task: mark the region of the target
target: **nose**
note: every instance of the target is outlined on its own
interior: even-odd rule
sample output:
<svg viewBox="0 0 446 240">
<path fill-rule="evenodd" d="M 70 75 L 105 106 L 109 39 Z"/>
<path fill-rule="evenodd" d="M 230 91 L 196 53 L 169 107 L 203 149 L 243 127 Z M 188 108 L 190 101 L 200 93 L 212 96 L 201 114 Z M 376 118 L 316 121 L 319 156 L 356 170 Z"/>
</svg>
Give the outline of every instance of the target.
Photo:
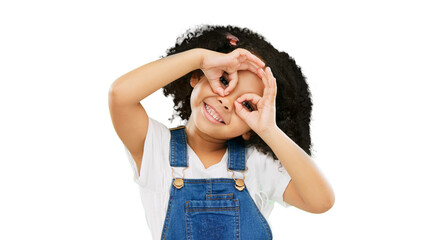
<svg viewBox="0 0 446 240">
<path fill-rule="evenodd" d="M 224 97 L 220 96 L 218 97 L 218 101 L 223 107 L 225 109 L 230 112 L 233 108 L 234 103 L 233 105 L 234 100 L 232 96 L 231 96 L 232 94 L 229 95 Z"/>
</svg>

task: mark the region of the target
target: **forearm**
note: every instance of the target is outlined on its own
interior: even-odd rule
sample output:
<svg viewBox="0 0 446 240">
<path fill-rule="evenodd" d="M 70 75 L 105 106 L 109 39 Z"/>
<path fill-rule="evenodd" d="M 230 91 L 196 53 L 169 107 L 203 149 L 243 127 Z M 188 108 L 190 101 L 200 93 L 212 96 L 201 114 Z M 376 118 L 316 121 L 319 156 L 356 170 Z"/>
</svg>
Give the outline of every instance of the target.
<svg viewBox="0 0 446 240">
<path fill-rule="evenodd" d="M 259 135 L 272 150 L 285 168 L 290 176 L 299 195 L 307 205 L 317 207 L 331 205 L 334 203 L 334 193 L 330 186 L 319 171 L 309 155 L 304 151 L 278 127 L 274 127 L 260 134 Z"/>
<path fill-rule="evenodd" d="M 179 53 L 148 63 L 129 72 L 123 75 L 113 82 L 110 89 L 110 93 L 112 93 L 115 98 L 118 98 L 120 103 L 138 103 L 145 98 L 161 88 L 192 71 L 200 68 L 202 61 L 202 57 L 205 50 L 205 49 L 197 48 Z"/>
</svg>

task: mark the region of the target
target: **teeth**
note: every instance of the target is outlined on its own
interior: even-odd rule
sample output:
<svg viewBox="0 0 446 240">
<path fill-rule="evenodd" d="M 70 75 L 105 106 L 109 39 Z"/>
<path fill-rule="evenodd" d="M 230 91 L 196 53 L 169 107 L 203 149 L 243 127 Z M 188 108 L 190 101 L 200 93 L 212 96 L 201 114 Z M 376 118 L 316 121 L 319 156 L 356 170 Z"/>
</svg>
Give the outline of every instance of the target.
<svg viewBox="0 0 446 240">
<path fill-rule="evenodd" d="M 206 104 L 205 107 L 206 105 L 206 109 L 209 114 L 215 119 L 218 121 L 222 122 L 224 120 L 219 119 L 215 114 L 213 109 L 211 108 Z"/>
</svg>

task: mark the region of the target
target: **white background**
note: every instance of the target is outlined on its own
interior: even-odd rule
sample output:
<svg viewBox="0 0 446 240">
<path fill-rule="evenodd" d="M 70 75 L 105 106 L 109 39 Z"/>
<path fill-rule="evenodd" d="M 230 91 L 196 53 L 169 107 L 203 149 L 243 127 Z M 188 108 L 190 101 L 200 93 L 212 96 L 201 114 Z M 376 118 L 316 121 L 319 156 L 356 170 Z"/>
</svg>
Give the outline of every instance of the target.
<svg viewBox="0 0 446 240">
<path fill-rule="evenodd" d="M 445 8 L 437 1 L 293 1 L 294 5 L 280 1 L 164 1 L 90 1 L 2 1 L 0 5 L 0 77 L 1 131 L 0 172 L 0 239 L 151 239 L 146 223 L 137 185 L 132 181 L 132 172 L 122 144 L 113 127 L 108 108 L 108 90 L 113 81 L 122 75 L 146 63 L 159 59 L 184 31 L 198 24 L 232 24 L 258 31 L 279 50 L 288 52 L 301 67 L 309 83 L 314 105 L 311 127 L 315 162 L 335 191 L 336 201 L 332 209 L 322 214 L 313 214 L 291 207 L 286 209 L 277 204 L 270 218 L 275 239 L 445 239 L 446 192 L 445 155 L 444 148 L 446 131 L 445 96 L 446 64 Z M 148 114 L 170 127 L 174 125 L 167 121 L 173 111 L 171 102 L 158 91 L 142 102 Z"/>
</svg>

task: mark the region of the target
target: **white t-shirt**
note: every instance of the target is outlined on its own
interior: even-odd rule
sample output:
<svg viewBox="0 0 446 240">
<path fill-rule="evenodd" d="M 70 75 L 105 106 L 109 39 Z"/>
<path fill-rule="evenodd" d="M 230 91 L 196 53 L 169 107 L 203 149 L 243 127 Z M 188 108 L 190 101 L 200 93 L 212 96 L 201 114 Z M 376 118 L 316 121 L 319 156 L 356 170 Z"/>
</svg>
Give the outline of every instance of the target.
<svg viewBox="0 0 446 240">
<path fill-rule="evenodd" d="M 172 179 L 172 169 L 169 163 L 170 131 L 168 127 L 154 119 L 149 117 L 148 131 L 145 140 L 141 168 L 141 172 L 139 176 L 136 164 L 132 156 L 125 145 L 124 146 L 134 174 L 133 180 L 139 185 L 142 203 L 145 211 L 145 216 L 153 239 L 160 239 L 167 210 Z M 283 201 L 283 194 L 291 179 L 285 168 L 280 166 L 278 160 L 274 162 L 270 153 L 266 155 L 260 152 L 253 147 L 248 147 L 246 153 L 246 165 L 248 169 L 245 173 L 245 184 L 249 192 L 251 197 L 267 221 L 271 228 L 273 228 L 268 218 L 274 206 L 275 201 L 285 207 L 292 206 Z M 205 169 L 195 152 L 187 144 L 189 167 L 184 172 L 184 178 L 232 178 L 232 173 L 227 170 L 227 150 L 220 162 Z M 175 177 L 182 177 L 184 167 L 173 167 Z M 234 170 L 234 178 L 243 178 L 243 173 Z"/>
</svg>

